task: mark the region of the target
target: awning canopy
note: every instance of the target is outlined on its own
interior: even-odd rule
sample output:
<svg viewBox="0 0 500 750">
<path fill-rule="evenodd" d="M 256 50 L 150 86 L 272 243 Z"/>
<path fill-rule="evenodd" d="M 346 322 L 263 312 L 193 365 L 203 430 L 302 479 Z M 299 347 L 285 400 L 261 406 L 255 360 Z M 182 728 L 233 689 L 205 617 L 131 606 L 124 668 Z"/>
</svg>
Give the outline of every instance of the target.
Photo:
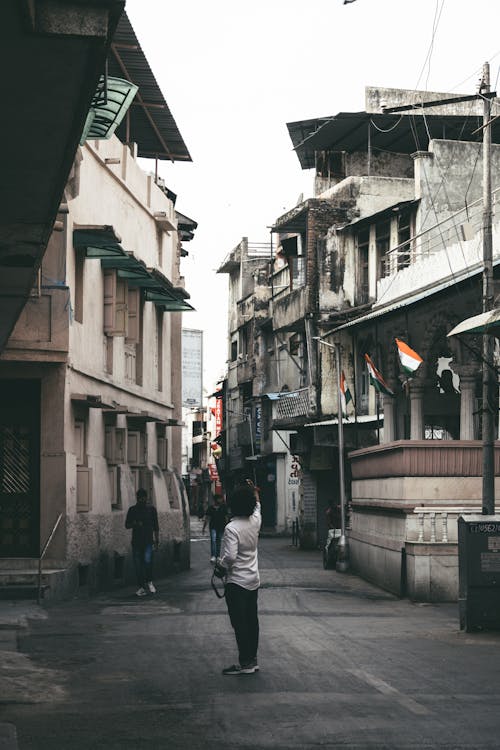
<svg viewBox="0 0 500 750">
<path fill-rule="evenodd" d="M 460 334 L 474 333 L 489 334 L 500 336 L 500 307 L 496 309 L 486 312 L 477 315 L 466 319 L 453 328 L 446 336 L 450 336 Z"/>
<path fill-rule="evenodd" d="M 189 311 L 194 309 L 186 300 L 189 296 L 185 289 L 173 285 L 159 270 L 148 268 L 144 262 L 132 253 L 126 252 L 120 243 L 120 239 L 111 225 L 104 226 L 81 226 L 73 230 L 73 244 L 75 248 L 85 252 L 86 258 L 100 259 L 102 268 L 116 270 L 118 277 L 126 280 L 130 286 L 138 287 L 143 290 L 144 300 L 152 302 L 165 311 L 175 312 L 180 311 Z"/>
<path fill-rule="evenodd" d="M 113 134 L 123 119 L 137 92 L 138 87 L 127 80 L 103 75 L 100 80 L 90 108 L 87 117 L 80 141 L 81 146 L 87 139 L 109 139 Z"/>
</svg>

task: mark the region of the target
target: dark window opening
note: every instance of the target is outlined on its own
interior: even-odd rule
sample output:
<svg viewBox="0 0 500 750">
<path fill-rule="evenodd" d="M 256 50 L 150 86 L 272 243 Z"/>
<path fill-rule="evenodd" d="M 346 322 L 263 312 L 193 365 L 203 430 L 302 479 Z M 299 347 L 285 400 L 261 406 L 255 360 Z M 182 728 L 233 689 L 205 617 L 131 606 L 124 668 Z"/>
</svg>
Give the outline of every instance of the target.
<svg viewBox="0 0 500 750">
<path fill-rule="evenodd" d="M 386 220 L 378 223 L 376 226 L 376 246 L 377 268 L 377 280 L 387 275 L 389 270 L 387 253 L 388 254 L 390 244 L 390 221 Z"/>
<path fill-rule="evenodd" d="M 232 341 L 231 344 L 231 361 L 233 362 L 237 360 L 238 348 L 238 342 L 236 341 Z"/>
<path fill-rule="evenodd" d="M 367 228 L 360 231 L 357 236 L 358 254 L 359 281 L 358 286 L 358 304 L 365 304 L 369 299 L 369 229 Z"/>
</svg>

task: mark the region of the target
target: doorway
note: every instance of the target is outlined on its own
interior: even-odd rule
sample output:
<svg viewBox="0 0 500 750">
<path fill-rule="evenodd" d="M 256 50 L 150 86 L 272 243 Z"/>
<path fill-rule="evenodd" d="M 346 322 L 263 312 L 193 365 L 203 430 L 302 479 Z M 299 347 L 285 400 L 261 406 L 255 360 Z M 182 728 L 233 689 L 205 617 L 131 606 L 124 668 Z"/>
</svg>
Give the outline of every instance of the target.
<svg viewBox="0 0 500 750">
<path fill-rule="evenodd" d="M 0 386 L 0 557 L 38 557 L 40 545 L 40 382 L 33 380 L 1 380 Z"/>
</svg>

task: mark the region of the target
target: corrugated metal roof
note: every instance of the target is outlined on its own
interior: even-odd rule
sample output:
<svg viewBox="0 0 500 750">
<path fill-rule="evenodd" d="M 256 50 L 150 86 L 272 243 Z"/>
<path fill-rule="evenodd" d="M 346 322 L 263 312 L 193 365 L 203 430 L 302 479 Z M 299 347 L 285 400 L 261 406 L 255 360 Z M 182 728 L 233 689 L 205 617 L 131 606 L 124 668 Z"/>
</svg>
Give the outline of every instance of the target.
<svg viewBox="0 0 500 750">
<path fill-rule="evenodd" d="M 448 115 L 394 114 L 376 114 L 364 112 L 348 113 L 342 112 L 330 118 L 321 118 L 288 123 L 287 127 L 302 168 L 307 169 L 315 167 L 315 152 L 323 150 L 353 152 L 368 151 L 368 127 L 370 123 L 370 145 L 372 150 L 410 154 L 420 150 L 427 150 L 430 138 L 481 142 L 483 132 L 473 133 L 482 122 L 482 118 Z M 495 120 L 491 124 L 492 142 L 500 143 L 500 120 Z"/>
<path fill-rule="evenodd" d="M 116 132 L 122 142 L 132 141 L 138 144 L 138 156 L 175 161 L 191 161 L 191 157 L 169 108 L 136 36 L 127 14 L 123 12 L 113 39 L 108 59 L 108 75 L 126 79 L 138 86 L 139 90 L 127 116 Z M 129 135 L 127 140 L 127 127 Z"/>
</svg>

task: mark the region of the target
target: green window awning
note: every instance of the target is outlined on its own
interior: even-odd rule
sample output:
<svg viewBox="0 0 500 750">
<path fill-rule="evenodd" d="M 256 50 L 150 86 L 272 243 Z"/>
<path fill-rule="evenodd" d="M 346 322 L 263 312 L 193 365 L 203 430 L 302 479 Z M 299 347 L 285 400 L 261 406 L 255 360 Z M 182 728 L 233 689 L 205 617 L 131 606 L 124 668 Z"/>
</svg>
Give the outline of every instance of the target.
<svg viewBox="0 0 500 750">
<path fill-rule="evenodd" d="M 88 113 L 80 141 L 81 146 L 86 140 L 99 139 L 109 139 L 122 121 L 138 90 L 138 86 L 126 80 L 119 78 L 102 76 L 100 80 Z"/>
<path fill-rule="evenodd" d="M 149 301 L 166 311 L 189 311 L 195 309 L 185 300 L 189 298 L 188 292 L 181 287 L 176 287 L 157 269 L 148 268 L 143 261 L 135 257 L 133 253 L 125 251 L 120 243 L 121 239 L 115 232 L 112 226 L 80 226 L 73 229 L 73 246 L 84 253 L 88 259 L 100 259 L 102 268 L 115 270 L 120 278 L 125 279 L 130 286 L 138 287 L 143 290 L 143 297 L 145 301 Z"/>
</svg>

